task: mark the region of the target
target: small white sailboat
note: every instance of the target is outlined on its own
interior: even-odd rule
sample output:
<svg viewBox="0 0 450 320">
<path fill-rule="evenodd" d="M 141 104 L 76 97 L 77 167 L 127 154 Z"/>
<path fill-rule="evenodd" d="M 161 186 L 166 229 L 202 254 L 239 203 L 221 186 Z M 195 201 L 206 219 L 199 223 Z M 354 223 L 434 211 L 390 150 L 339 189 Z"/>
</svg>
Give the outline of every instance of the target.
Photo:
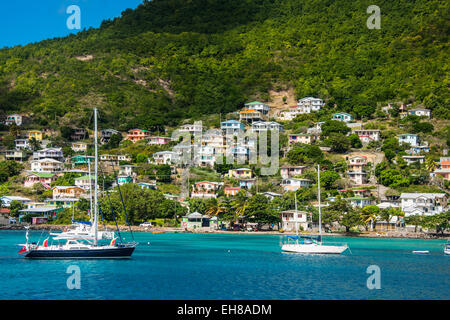
<svg viewBox="0 0 450 320">
<path fill-rule="evenodd" d="M 444 248 L 444 254 L 450 255 L 450 241 L 447 241 L 447 242 Z"/>
<path fill-rule="evenodd" d="M 427 250 L 415 250 L 411 252 L 414 254 L 428 254 L 431 252 Z"/>
<path fill-rule="evenodd" d="M 319 211 L 319 236 L 299 236 L 298 233 L 297 221 L 295 224 L 296 232 L 296 236 L 287 236 L 288 242 L 282 245 L 282 251 L 291 253 L 312 254 L 340 254 L 348 249 L 348 245 L 324 245 L 322 242 L 321 219 L 321 205 L 320 182 L 320 165 L 318 165 L 318 189 Z M 295 210 L 297 213 L 297 201 L 295 195 Z"/>
</svg>

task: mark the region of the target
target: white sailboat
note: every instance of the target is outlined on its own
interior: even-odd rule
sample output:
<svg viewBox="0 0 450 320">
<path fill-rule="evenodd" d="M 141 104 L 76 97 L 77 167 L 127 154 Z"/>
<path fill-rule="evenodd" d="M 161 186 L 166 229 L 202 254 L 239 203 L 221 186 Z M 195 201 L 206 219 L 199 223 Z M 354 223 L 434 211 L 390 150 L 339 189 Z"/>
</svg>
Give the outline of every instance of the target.
<svg viewBox="0 0 450 320">
<path fill-rule="evenodd" d="M 23 253 L 26 258 L 49 259 L 84 259 L 115 258 L 130 258 L 135 249 L 137 243 L 124 243 L 116 244 L 114 234 L 110 243 L 106 245 L 101 245 L 98 241 L 104 237 L 98 230 L 98 182 L 98 156 L 97 133 L 97 109 L 94 107 L 94 135 L 95 157 L 95 171 L 93 221 L 84 221 L 75 223 L 75 228 L 69 232 L 53 234 L 53 240 L 57 241 L 62 240 L 66 242 L 64 244 L 48 245 L 48 239 L 45 240 L 41 246 L 35 243 L 29 243 L 28 228 L 26 234 L 26 242 L 18 253 Z"/>
<path fill-rule="evenodd" d="M 450 240 L 448 240 L 444 248 L 444 254 L 450 255 Z"/>
<path fill-rule="evenodd" d="M 321 215 L 321 203 L 320 180 L 320 165 L 318 165 L 318 190 L 319 212 L 319 236 L 299 236 L 298 232 L 297 221 L 295 224 L 296 232 L 296 236 L 287 236 L 288 242 L 282 245 L 282 251 L 290 253 L 313 254 L 340 254 L 348 249 L 348 245 L 324 245 L 322 242 Z M 297 201 L 295 195 L 295 210 L 297 214 Z"/>
</svg>

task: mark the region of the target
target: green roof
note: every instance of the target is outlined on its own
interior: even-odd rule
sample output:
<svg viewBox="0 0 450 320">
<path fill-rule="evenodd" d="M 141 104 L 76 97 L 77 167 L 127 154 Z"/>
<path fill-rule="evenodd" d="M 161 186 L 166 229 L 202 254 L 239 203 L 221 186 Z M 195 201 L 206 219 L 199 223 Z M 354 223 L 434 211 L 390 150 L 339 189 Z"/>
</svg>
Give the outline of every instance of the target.
<svg viewBox="0 0 450 320">
<path fill-rule="evenodd" d="M 33 172 L 30 174 L 37 175 L 39 177 L 46 178 L 50 178 L 54 176 L 56 174 L 50 173 L 43 173 Z"/>
<path fill-rule="evenodd" d="M 89 175 L 85 175 L 74 179 L 75 180 L 84 180 L 89 179 Z M 93 176 L 92 175 L 90 178 L 91 180 L 95 178 Z"/>
<path fill-rule="evenodd" d="M 244 104 L 247 105 L 251 105 L 264 104 L 264 103 L 258 101 L 254 101 L 252 102 Z"/>
</svg>

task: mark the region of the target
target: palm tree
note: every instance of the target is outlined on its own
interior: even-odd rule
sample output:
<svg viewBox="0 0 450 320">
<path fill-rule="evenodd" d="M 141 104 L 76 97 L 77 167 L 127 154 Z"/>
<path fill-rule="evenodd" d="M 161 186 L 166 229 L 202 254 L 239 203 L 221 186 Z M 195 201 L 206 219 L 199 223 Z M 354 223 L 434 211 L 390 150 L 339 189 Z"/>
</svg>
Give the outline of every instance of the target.
<svg viewBox="0 0 450 320">
<path fill-rule="evenodd" d="M 234 211 L 234 219 L 235 223 L 238 223 L 239 217 L 243 217 L 248 206 L 248 198 L 245 191 L 241 190 L 242 191 L 239 191 L 235 198 L 232 202 L 232 207 Z"/>
<path fill-rule="evenodd" d="M 426 169 L 430 172 L 434 172 L 436 170 L 437 166 L 436 162 L 430 157 L 427 157 L 426 161 L 425 159 L 425 165 Z"/>
</svg>

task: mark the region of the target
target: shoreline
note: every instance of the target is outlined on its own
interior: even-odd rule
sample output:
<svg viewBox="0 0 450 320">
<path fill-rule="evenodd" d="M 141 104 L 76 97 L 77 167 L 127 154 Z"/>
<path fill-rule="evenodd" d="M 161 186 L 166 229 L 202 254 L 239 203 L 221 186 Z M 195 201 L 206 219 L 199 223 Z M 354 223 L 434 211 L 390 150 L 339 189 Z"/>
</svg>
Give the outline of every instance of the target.
<svg viewBox="0 0 450 320">
<path fill-rule="evenodd" d="M 372 238 L 395 238 L 414 239 L 437 240 L 446 240 L 450 238 L 450 234 L 437 234 L 418 232 L 396 232 L 388 231 L 384 232 L 381 231 L 377 232 L 351 233 L 329 233 L 323 234 L 323 236 L 336 237 Z M 229 231 L 205 229 L 201 230 L 186 230 L 182 228 L 170 227 L 150 227 L 131 226 L 132 232 L 153 233 L 196 233 L 201 234 L 205 233 L 212 234 L 228 234 L 251 235 L 296 235 L 292 232 L 264 231 Z M 66 225 L 30 225 L 30 230 L 55 231 L 62 231 Z M 0 230 L 25 230 L 25 225 L 0 225 Z M 128 232 L 130 227 L 121 225 L 118 230 L 121 232 Z M 300 235 L 311 236 L 317 236 L 317 234 L 305 233 L 300 233 Z M 99 226 L 99 231 L 103 231 L 105 230 L 104 226 Z M 115 229 L 115 226 L 106 226 L 110 229 Z"/>
</svg>

